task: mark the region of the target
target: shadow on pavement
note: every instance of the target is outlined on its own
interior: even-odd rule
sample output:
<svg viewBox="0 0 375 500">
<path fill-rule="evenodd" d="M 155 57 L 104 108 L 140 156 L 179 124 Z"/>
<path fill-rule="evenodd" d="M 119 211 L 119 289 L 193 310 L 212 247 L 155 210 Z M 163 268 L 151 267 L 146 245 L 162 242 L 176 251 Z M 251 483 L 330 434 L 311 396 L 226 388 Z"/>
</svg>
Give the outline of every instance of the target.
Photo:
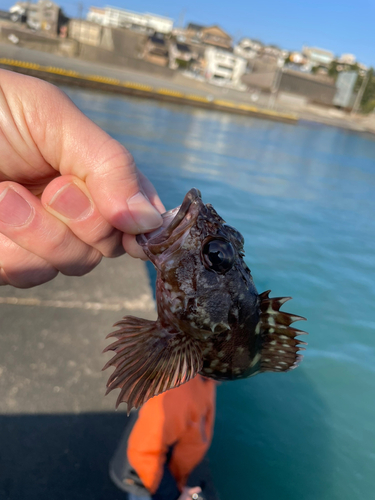
<svg viewBox="0 0 375 500">
<path fill-rule="evenodd" d="M 5 500 L 51 500 L 125 500 L 126 496 L 113 485 L 108 476 L 108 463 L 115 449 L 127 419 L 123 413 L 92 413 L 76 415 L 71 414 L 53 415 L 20 415 L 0 416 L 0 499 Z"/>
</svg>

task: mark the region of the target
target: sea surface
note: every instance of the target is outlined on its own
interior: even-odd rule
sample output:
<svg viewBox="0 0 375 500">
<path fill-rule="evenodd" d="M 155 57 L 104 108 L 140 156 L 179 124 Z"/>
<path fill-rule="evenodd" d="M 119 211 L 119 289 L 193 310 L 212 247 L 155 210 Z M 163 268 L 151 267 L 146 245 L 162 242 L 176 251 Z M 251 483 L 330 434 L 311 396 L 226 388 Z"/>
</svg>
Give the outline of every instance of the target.
<svg viewBox="0 0 375 500">
<path fill-rule="evenodd" d="M 284 306 L 284 310 L 306 317 L 309 321 L 294 325 L 309 332 L 308 345 L 303 362 L 297 370 L 284 374 L 262 374 L 250 379 L 222 384 L 218 390 L 215 437 L 209 454 L 215 480 L 223 500 L 249 499 L 264 500 L 373 500 L 375 496 L 375 140 L 340 129 L 304 122 L 295 126 L 275 122 L 129 98 L 65 89 L 80 109 L 132 152 L 138 166 L 154 184 L 167 209 L 177 206 L 191 187 L 200 188 L 204 202 L 212 203 L 222 217 L 245 236 L 246 259 L 259 292 L 271 289 L 273 296 L 292 296 L 293 300 Z"/>
</svg>

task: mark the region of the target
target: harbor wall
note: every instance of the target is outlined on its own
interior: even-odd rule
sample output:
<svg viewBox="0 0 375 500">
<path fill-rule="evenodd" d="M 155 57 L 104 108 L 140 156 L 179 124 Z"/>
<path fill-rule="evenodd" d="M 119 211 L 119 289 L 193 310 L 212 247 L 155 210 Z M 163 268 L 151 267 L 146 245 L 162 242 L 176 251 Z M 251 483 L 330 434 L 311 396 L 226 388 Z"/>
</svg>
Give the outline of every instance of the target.
<svg viewBox="0 0 375 500">
<path fill-rule="evenodd" d="M 88 44 L 69 38 L 52 38 L 47 36 L 29 32 L 13 26 L 1 26 L 0 33 L 0 41 L 12 44 L 10 37 L 16 37 L 18 41 L 16 45 L 30 49 L 37 50 L 67 57 L 74 57 L 86 61 L 99 64 L 106 64 L 138 71 L 154 76 L 171 79 L 176 72 L 167 67 L 162 67 L 132 56 L 125 55 L 126 37 L 125 38 L 116 30 L 112 31 L 113 42 L 115 50 L 109 50 L 100 46 L 95 46 Z M 136 50 L 131 50 L 130 53 L 134 55 Z"/>
</svg>

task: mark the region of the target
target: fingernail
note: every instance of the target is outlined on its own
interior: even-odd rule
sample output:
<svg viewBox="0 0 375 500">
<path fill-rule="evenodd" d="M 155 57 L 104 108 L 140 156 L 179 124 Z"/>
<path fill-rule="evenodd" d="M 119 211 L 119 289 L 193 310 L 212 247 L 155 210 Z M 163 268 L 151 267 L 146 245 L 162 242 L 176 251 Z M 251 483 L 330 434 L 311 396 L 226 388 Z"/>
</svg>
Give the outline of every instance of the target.
<svg viewBox="0 0 375 500">
<path fill-rule="evenodd" d="M 128 200 L 128 207 L 132 215 L 140 230 L 140 231 L 145 232 L 155 229 L 161 226 L 162 222 L 162 218 L 160 214 L 152 204 L 146 199 L 142 193 L 138 192 L 138 193 Z"/>
<path fill-rule="evenodd" d="M 31 217 L 33 213 L 33 208 L 27 201 L 12 188 L 8 186 L 0 195 L 0 221 L 8 225 L 17 226 L 25 225 Z"/>
<path fill-rule="evenodd" d="M 93 208 L 91 201 L 79 187 L 76 184 L 72 183 L 66 185 L 56 193 L 48 205 L 55 211 L 62 215 L 63 217 L 74 220 L 82 219 L 88 216 Z"/>
</svg>

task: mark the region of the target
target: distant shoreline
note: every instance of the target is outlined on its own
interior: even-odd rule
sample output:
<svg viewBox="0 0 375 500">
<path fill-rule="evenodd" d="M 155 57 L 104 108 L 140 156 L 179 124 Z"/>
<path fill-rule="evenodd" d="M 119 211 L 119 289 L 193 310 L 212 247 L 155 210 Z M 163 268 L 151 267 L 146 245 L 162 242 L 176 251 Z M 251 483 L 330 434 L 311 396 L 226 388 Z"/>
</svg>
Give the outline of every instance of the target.
<svg viewBox="0 0 375 500">
<path fill-rule="evenodd" d="M 353 116 L 335 109 L 326 109 L 312 104 L 304 108 L 267 109 L 263 98 L 262 105 L 254 104 L 249 94 L 189 79 L 179 72 L 173 72 L 164 78 L 158 71 L 145 72 L 123 65 L 115 65 L 103 62 L 96 63 L 89 59 L 61 55 L 32 48 L 25 44 L 19 46 L 5 42 L 0 42 L 0 67 L 44 79 L 58 85 L 63 85 L 151 99 L 192 107 L 282 122 L 295 125 L 299 122 L 317 123 L 361 134 L 373 139 L 375 134 L 375 115 L 364 116 L 360 115 Z M 160 68 L 155 66 L 156 71 Z"/>
<path fill-rule="evenodd" d="M 96 75 L 83 74 L 73 71 L 58 67 L 44 66 L 34 63 L 5 58 L 0 58 L 0 67 L 6 69 L 40 78 L 55 84 L 72 86 L 121 94 L 153 99 L 212 110 L 228 112 L 229 113 L 261 118 L 293 124 L 298 123 L 298 116 L 292 113 L 284 113 L 267 109 L 263 109 L 243 103 L 239 103 L 229 100 L 219 99 L 215 98 L 211 99 L 199 95 L 184 93 L 164 88 L 161 86 L 155 87 L 134 82 L 126 81 L 122 81 L 118 79 Z"/>
</svg>

